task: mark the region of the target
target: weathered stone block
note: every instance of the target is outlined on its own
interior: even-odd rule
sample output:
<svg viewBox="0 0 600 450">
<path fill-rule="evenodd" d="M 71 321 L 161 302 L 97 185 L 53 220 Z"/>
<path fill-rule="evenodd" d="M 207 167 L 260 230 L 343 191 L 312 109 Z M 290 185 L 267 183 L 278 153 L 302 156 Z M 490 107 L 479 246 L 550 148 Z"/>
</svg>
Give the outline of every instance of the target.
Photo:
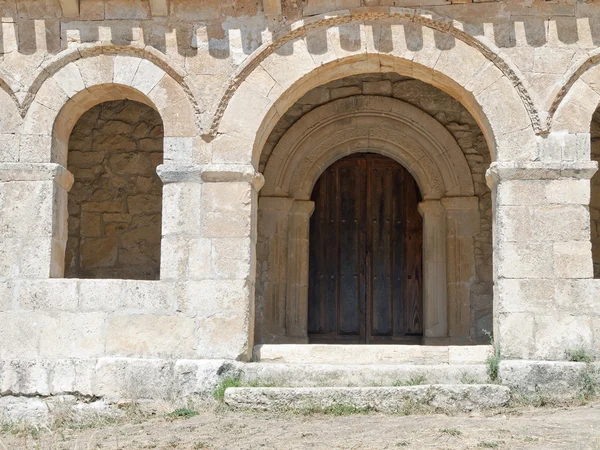
<svg viewBox="0 0 600 450">
<path fill-rule="evenodd" d="M 251 276 L 252 241 L 248 238 L 212 238 L 212 265 L 213 275 L 215 278 L 236 279 L 244 279 Z"/>
<path fill-rule="evenodd" d="M 124 280 L 121 307 L 139 310 L 173 311 L 175 299 L 175 287 L 174 283 L 152 281 L 134 280 Z"/>
<path fill-rule="evenodd" d="M 202 229 L 202 233 L 204 237 L 245 237 L 250 236 L 252 214 L 251 210 L 253 193 L 251 183 L 233 182 L 228 183 L 205 183 L 203 188 L 202 203 L 202 208 L 204 211 L 204 219 Z"/>
<path fill-rule="evenodd" d="M 552 243 L 532 243 L 510 242 L 503 242 L 496 250 L 497 273 L 499 278 L 551 278 L 554 274 L 553 262 L 554 258 L 553 247 Z"/>
<path fill-rule="evenodd" d="M 79 309 L 83 311 L 112 311 L 116 310 L 121 306 L 125 281 L 123 280 L 100 280 L 82 279 L 77 281 L 79 282 Z"/>
<path fill-rule="evenodd" d="M 0 321 L 3 325 L 0 329 L 0 360 L 36 358 L 39 354 L 40 331 L 44 325 L 44 313 L 38 312 L 11 311 L 9 312 L 0 312 Z"/>
<path fill-rule="evenodd" d="M 213 254 L 212 243 L 213 240 L 205 238 L 200 238 L 198 239 L 194 239 L 189 242 L 189 260 L 187 268 L 187 278 L 198 280 L 212 278 L 213 273 L 212 252 Z"/>
<path fill-rule="evenodd" d="M 555 242 L 553 246 L 554 252 L 554 272 L 557 278 L 593 278 L 593 268 L 591 254 L 591 241 L 570 241 L 568 242 Z"/>
<path fill-rule="evenodd" d="M 150 315 L 146 314 L 132 315 L 110 314 L 107 319 L 106 330 L 106 354 L 120 356 L 147 357 L 189 357 L 193 355 L 195 346 L 194 337 L 195 323 L 194 319 L 183 315 Z"/>
<path fill-rule="evenodd" d="M 93 384 L 94 394 L 108 399 L 117 400 L 128 399 L 132 400 L 147 399 L 169 399 L 172 393 L 173 373 L 173 364 L 170 360 L 122 358 L 105 357 L 98 360 L 95 370 L 95 378 Z"/>
<path fill-rule="evenodd" d="M 47 358 L 87 358 L 100 356 L 104 353 L 105 329 L 106 314 L 102 312 L 84 313 L 73 313 L 62 312 L 58 313 L 47 313 L 40 322 L 40 356 Z"/>
<path fill-rule="evenodd" d="M 181 299 L 177 309 L 184 311 L 194 311 L 199 317 L 209 317 L 220 312 L 224 314 L 237 312 L 245 314 L 249 305 L 251 293 L 249 283 L 245 280 L 204 280 L 200 281 L 189 281 L 185 283 L 185 294 Z"/>
<path fill-rule="evenodd" d="M 252 343 L 250 340 L 251 321 L 254 319 L 249 316 L 250 311 L 247 311 L 243 314 L 236 314 L 230 315 L 218 313 L 207 317 L 201 317 L 197 319 L 197 356 L 203 358 L 215 358 L 236 359 L 245 360 L 250 359 L 252 351 Z"/>
<path fill-rule="evenodd" d="M 21 281 L 17 301 L 20 309 L 41 310 L 76 310 L 78 307 L 78 289 L 77 280 L 70 280 L 50 279 L 48 280 L 41 280 Z"/>
<path fill-rule="evenodd" d="M 163 188 L 163 218 L 162 231 L 165 236 L 173 234 L 177 234 L 200 235 L 203 211 L 202 198 L 203 184 L 199 183 L 194 183 L 186 182 L 184 183 L 173 183 L 165 184 Z"/>
</svg>

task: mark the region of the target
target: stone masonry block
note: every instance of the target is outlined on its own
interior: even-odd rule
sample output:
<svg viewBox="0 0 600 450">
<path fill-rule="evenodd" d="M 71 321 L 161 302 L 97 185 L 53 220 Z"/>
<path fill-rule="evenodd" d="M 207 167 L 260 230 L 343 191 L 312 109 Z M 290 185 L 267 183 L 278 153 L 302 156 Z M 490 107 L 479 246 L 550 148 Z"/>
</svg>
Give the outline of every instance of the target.
<svg viewBox="0 0 600 450">
<path fill-rule="evenodd" d="M 172 235 L 161 238 L 161 259 L 160 276 L 161 280 L 181 279 L 187 277 L 190 245 L 190 238 L 183 236 Z"/>
<path fill-rule="evenodd" d="M 39 356 L 40 332 L 44 325 L 44 313 L 36 311 L 12 311 L 8 312 L 0 312 L 0 322 L 2 325 L 0 328 L 0 360 L 35 358 Z"/>
<path fill-rule="evenodd" d="M 497 313 L 496 320 L 495 332 L 496 330 L 495 341 L 500 347 L 502 357 L 508 359 L 535 359 L 536 344 L 535 335 L 535 324 L 533 315 L 529 313 Z M 498 301 L 503 301 L 499 298 Z"/>
<path fill-rule="evenodd" d="M 593 344 L 592 319 L 588 316 L 578 316 L 562 314 L 553 314 L 550 309 L 549 314 L 543 315 L 535 315 L 535 352 L 530 356 L 534 359 L 547 360 L 563 360 L 568 358 L 568 352 L 582 347 L 587 349 L 588 352 L 592 350 Z"/>
<path fill-rule="evenodd" d="M 81 279 L 79 282 L 79 309 L 83 311 L 113 311 L 119 308 L 121 304 L 121 299 L 123 294 L 124 280 L 112 279 Z"/>
<path fill-rule="evenodd" d="M 51 395 L 51 390 L 50 381 L 53 365 L 51 361 L 42 359 L 33 359 L 27 360 L 22 358 L 16 359 L 0 361 L 0 392 L 11 392 L 26 395 Z"/>
<path fill-rule="evenodd" d="M 554 250 L 554 271 L 557 278 L 593 278 L 593 267 L 591 253 L 591 242 L 587 240 L 584 241 L 555 242 L 553 246 Z"/>
<path fill-rule="evenodd" d="M 133 400 L 148 399 L 169 399 L 171 395 L 173 386 L 173 364 L 170 360 L 104 357 L 98 360 L 95 370 L 95 378 L 93 384 L 94 395 L 100 396 L 110 400 L 118 400 L 129 399 Z"/>
<path fill-rule="evenodd" d="M 51 181 L 24 181 L 4 183 L 2 188 L 3 194 L 2 211 L 0 215 L 1 235 L 8 237 L 52 237 L 53 197 L 55 184 Z"/>
<path fill-rule="evenodd" d="M 230 315 L 218 313 L 207 317 L 202 317 L 197 319 L 197 357 L 204 358 L 218 358 L 248 360 L 251 356 L 252 350 L 251 348 L 252 344 L 249 340 L 251 319 L 248 312 L 244 314 L 236 314 Z"/>
<path fill-rule="evenodd" d="M 78 307 L 78 280 L 72 279 L 50 279 L 46 280 L 24 280 L 20 282 L 18 301 L 19 308 L 26 310 L 76 310 Z"/>
<path fill-rule="evenodd" d="M 109 314 L 107 321 L 107 330 L 106 351 L 107 355 L 139 357 L 167 357 L 171 358 L 182 357 L 189 357 L 194 354 L 195 345 L 194 338 L 195 323 L 193 318 L 182 315 L 152 315 L 146 314 L 132 315 L 116 314 Z"/>
<path fill-rule="evenodd" d="M 176 292 L 174 283 L 164 281 L 124 280 L 123 285 L 123 292 L 121 304 L 122 308 L 138 310 L 150 310 L 167 312 L 174 311 L 175 297 Z"/>
<path fill-rule="evenodd" d="M 203 280 L 199 281 L 188 281 L 185 285 L 185 290 L 186 294 L 182 297 L 178 309 L 184 311 L 192 311 L 201 317 L 208 317 L 218 313 L 246 312 L 250 301 L 250 286 L 246 280 Z"/>
<path fill-rule="evenodd" d="M 200 235 L 203 210 L 202 200 L 203 184 L 199 183 L 186 182 L 182 183 L 170 183 L 163 186 L 163 215 L 162 232 L 164 237 L 173 234 L 185 234 L 193 236 Z"/>
<path fill-rule="evenodd" d="M 497 288 L 496 294 L 498 298 L 497 307 L 497 311 L 501 313 L 526 313 L 543 314 L 554 307 L 555 291 L 556 281 L 545 279 L 499 279 L 496 284 Z"/>
<path fill-rule="evenodd" d="M 204 221 L 202 229 L 203 237 L 250 237 L 252 212 L 251 213 L 252 197 L 252 187 L 250 183 L 238 182 L 231 182 L 227 183 L 204 183 L 202 202 L 202 208 L 205 212 Z"/>
<path fill-rule="evenodd" d="M 52 374 L 50 384 L 50 390 L 52 395 L 57 395 L 77 393 L 90 396 L 93 395 L 93 390 L 92 383 L 95 376 L 96 359 L 90 358 L 88 359 L 60 359 L 53 361 Z"/>
<path fill-rule="evenodd" d="M 48 358 L 87 358 L 100 356 L 104 353 L 105 327 L 106 314 L 102 312 L 84 313 L 55 312 L 46 314 L 40 322 L 40 356 Z"/>
<path fill-rule="evenodd" d="M 191 239 L 188 244 L 189 250 L 189 260 L 187 274 L 188 278 L 196 280 L 200 280 L 209 278 L 213 278 L 212 253 L 212 240 L 207 238 Z"/>
<path fill-rule="evenodd" d="M 217 278 L 232 279 L 244 279 L 251 276 L 252 242 L 250 238 L 212 238 L 212 259 L 213 277 Z"/>
<path fill-rule="evenodd" d="M 497 257 L 497 273 L 499 278 L 550 278 L 554 275 L 553 260 L 553 243 L 534 243 L 504 242 L 496 249 Z"/>
</svg>

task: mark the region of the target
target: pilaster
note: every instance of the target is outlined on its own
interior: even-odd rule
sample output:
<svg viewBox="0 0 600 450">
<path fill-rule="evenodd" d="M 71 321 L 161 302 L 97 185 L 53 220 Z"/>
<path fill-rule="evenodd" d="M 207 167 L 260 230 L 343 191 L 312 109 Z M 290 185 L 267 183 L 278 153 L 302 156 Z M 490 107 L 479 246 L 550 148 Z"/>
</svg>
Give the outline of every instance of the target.
<svg viewBox="0 0 600 450">
<path fill-rule="evenodd" d="M 582 346 L 591 350 L 593 346 L 592 318 L 579 307 L 581 300 L 575 290 L 567 290 L 564 286 L 589 284 L 593 275 L 590 236 L 589 197 L 590 193 L 590 179 L 597 169 L 595 161 L 552 161 L 548 162 L 495 162 L 488 168 L 487 179 L 493 194 L 494 210 L 494 335 L 504 357 L 516 359 L 542 359 L 557 360 L 564 359 L 568 351 Z"/>
<path fill-rule="evenodd" d="M 2 260 L 0 277 L 13 278 L 41 278 L 62 277 L 64 272 L 64 257 L 67 238 L 67 195 L 73 183 L 73 176 L 62 165 L 50 163 L 1 163 L 0 168 L 0 221 L 1 225 L 0 234 L 1 243 L 0 256 Z"/>
</svg>

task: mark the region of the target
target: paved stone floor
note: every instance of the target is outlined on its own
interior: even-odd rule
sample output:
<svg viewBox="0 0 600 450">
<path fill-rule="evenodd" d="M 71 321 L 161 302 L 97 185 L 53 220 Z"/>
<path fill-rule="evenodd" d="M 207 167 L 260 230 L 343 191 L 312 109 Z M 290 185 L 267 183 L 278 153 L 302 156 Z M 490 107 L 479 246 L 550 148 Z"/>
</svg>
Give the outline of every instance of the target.
<svg viewBox="0 0 600 450">
<path fill-rule="evenodd" d="M 556 407 L 507 409 L 491 414 L 474 414 L 450 416 L 437 414 L 404 416 L 375 414 L 333 415 L 309 415 L 237 413 L 211 407 L 188 419 L 169 420 L 162 415 L 148 420 L 131 420 L 115 425 L 75 429 L 65 427 L 26 434 L 6 429 L 0 433 L 0 449 L 260 449 L 471 449 L 488 448 L 511 449 L 600 449 L 600 402 L 574 407 Z"/>
</svg>

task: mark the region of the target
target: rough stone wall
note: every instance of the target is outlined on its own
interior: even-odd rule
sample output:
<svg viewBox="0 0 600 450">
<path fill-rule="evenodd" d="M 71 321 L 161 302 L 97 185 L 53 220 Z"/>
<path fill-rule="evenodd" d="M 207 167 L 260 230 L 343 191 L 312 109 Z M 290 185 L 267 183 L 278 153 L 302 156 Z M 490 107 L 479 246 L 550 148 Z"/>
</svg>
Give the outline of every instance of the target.
<svg viewBox="0 0 600 450">
<path fill-rule="evenodd" d="M 594 269 L 594 278 L 600 278 L 600 172 L 597 172 L 591 180 L 590 216 L 591 222 L 591 230 L 592 250 Z M 593 116 L 591 126 L 591 159 L 600 162 L 600 107 Z"/>
<path fill-rule="evenodd" d="M 259 170 L 263 171 L 270 155 L 279 140 L 290 126 L 305 114 L 320 105 L 341 98 L 361 94 L 393 97 L 406 102 L 426 112 L 442 124 L 453 136 L 464 153 L 474 180 L 475 195 L 479 197 L 481 225 L 480 231 L 475 237 L 475 260 L 477 277 L 471 283 L 471 297 L 470 337 L 484 343 L 489 341 L 483 330 L 492 331 L 492 302 L 493 298 L 492 265 L 492 226 L 491 193 L 485 182 L 485 172 L 491 163 L 489 151 L 483 135 L 475 120 L 462 104 L 446 93 L 421 81 L 391 73 L 382 74 L 366 74 L 344 78 L 313 89 L 292 106 L 279 121 L 269 137 L 262 153 Z"/>
<path fill-rule="evenodd" d="M 159 114 L 148 106 L 132 101 L 126 100 L 102 103 L 86 112 L 80 119 L 73 130 L 69 142 L 68 169 L 76 178 L 69 195 L 68 210 L 69 239 L 68 237 L 65 266 L 65 277 L 95 278 L 158 279 L 160 263 L 162 184 L 156 172 L 156 167 L 163 162 L 163 127 Z"/>
</svg>

